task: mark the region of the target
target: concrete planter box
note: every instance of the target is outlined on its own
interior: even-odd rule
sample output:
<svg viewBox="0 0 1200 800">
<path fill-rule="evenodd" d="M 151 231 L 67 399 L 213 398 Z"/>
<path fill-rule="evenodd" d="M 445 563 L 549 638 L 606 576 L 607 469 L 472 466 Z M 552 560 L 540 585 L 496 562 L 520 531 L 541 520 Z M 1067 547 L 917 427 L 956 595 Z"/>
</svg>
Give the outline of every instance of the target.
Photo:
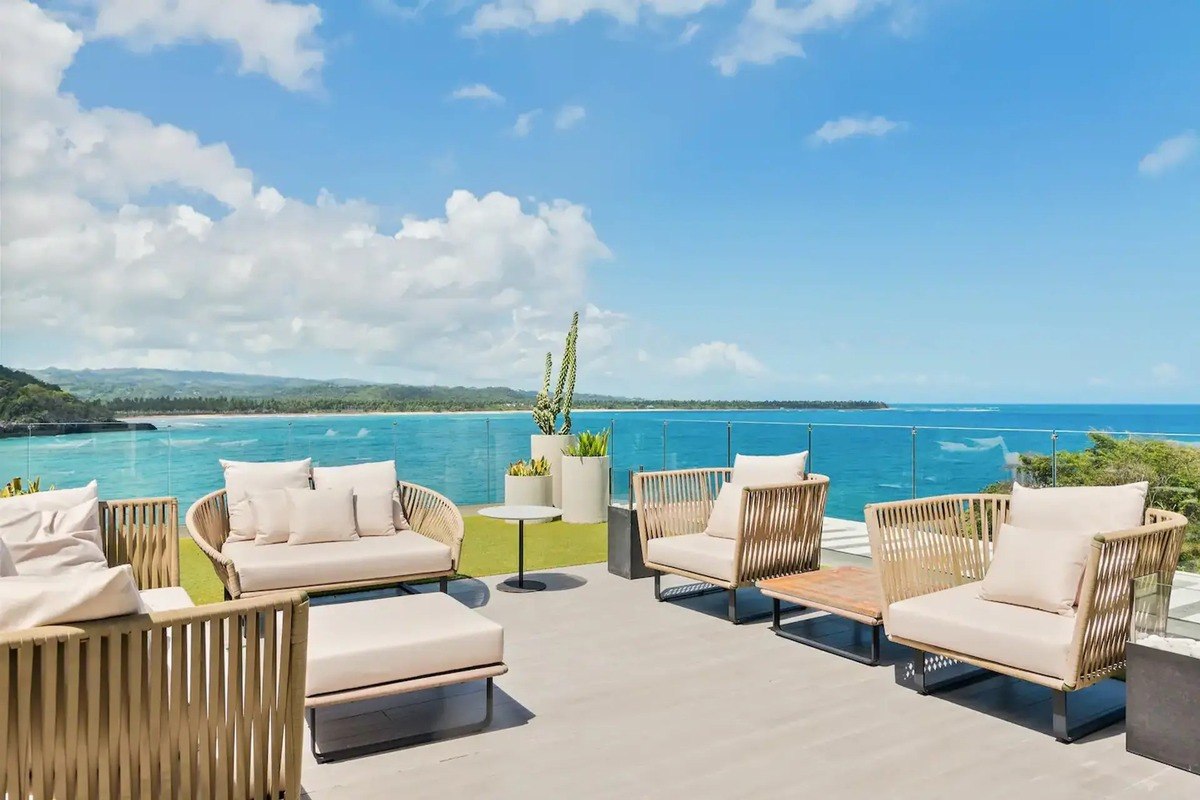
<svg viewBox="0 0 1200 800">
<path fill-rule="evenodd" d="M 1131 642 L 1127 647 L 1126 719 L 1126 743 L 1127 751 L 1200 775 L 1200 659 L 1185 655 Z"/>
<path fill-rule="evenodd" d="M 610 573 L 628 579 L 639 579 L 653 576 L 654 572 L 645 566 L 643 557 L 636 511 L 631 505 L 613 504 L 608 507 L 608 569 Z"/>
<path fill-rule="evenodd" d="M 547 506 L 552 505 L 552 479 L 551 475 L 541 476 L 521 476 L 505 475 L 505 483 L 504 501 L 505 505 Z"/>
<path fill-rule="evenodd" d="M 606 521 L 608 512 L 610 471 L 611 460 L 609 456 L 593 457 L 562 456 L 562 521 L 570 523 L 598 523 Z"/>
<path fill-rule="evenodd" d="M 531 455 L 532 459 L 546 458 L 550 465 L 550 476 L 552 480 L 552 489 L 550 505 L 562 508 L 562 471 L 563 449 L 574 444 L 576 440 L 575 435 L 554 435 L 536 434 L 531 436 Z"/>
</svg>

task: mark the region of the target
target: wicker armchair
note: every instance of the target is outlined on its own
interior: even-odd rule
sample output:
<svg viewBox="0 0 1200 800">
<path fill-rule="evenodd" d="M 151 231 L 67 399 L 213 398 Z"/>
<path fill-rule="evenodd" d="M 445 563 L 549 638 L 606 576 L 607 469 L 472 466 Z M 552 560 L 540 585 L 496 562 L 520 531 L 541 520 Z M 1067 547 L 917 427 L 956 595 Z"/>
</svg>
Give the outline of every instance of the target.
<svg viewBox="0 0 1200 800">
<path fill-rule="evenodd" d="M 300 796 L 308 600 L 301 591 L 197 607 L 0 633 L 0 797 L 46 800 L 53 798 L 272 798 Z M 110 565 L 131 564 L 141 590 L 179 586 L 177 503 L 174 498 L 101 502 L 102 539 Z"/>
<path fill-rule="evenodd" d="M 815 570 L 820 566 L 820 542 L 829 477 L 813 474 L 796 483 L 743 488 L 737 536 L 731 541 L 703 534 L 720 488 L 731 477 L 731 468 L 715 468 L 639 473 L 634 476 L 633 487 L 645 566 L 654 571 L 655 598 L 660 601 L 695 596 L 698 592 L 674 593 L 665 597 L 661 585 L 661 573 L 669 573 L 714 586 L 704 592 L 727 590 L 729 620 L 738 624 L 736 589 L 764 579 Z M 699 547 L 704 560 L 690 561 L 691 569 L 679 560 L 667 564 L 654 541 L 686 536 Z M 700 569 L 710 562 L 712 568 Z"/>
<path fill-rule="evenodd" d="M 1067 694 L 1118 674 L 1125 666 L 1125 647 L 1132 615 L 1131 580 L 1152 573 L 1162 583 L 1172 583 L 1188 519 L 1176 512 L 1148 509 L 1142 528 L 1095 535 L 1084 571 L 1074 619 L 1017 607 L 1020 613 L 1045 614 L 1065 620 L 1070 639 L 1062 674 L 1049 675 L 941 646 L 935 641 L 914 641 L 888 632 L 889 639 L 917 650 L 912 679 L 921 694 L 999 673 L 1049 687 L 1053 693 L 1053 727 L 1057 739 L 1066 743 L 1123 717 L 1123 708 L 1071 727 L 1067 714 Z M 981 580 L 990 564 L 994 537 L 1008 516 L 1009 498 L 1005 495 L 956 495 L 866 506 L 866 517 L 873 560 L 882 582 L 884 629 L 889 625 L 891 607 L 903 600 L 930 595 Z M 936 685 L 926 677 L 926 653 L 966 663 L 985 669 Z"/>
<path fill-rule="evenodd" d="M 447 580 L 455 574 L 458 567 L 464 531 L 463 518 L 455 505 L 444 496 L 428 488 L 401 481 L 398 485 L 401 503 L 411 529 L 427 539 L 450 548 L 450 563 L 448 569 L 414 572 L 361 580 L 334 580 L 314 582 L 302 586 L 288 587 L 302 589 L 311 594 L 353 591 L 398 585 L 410 581 L 438 578 L 444 592 Z M 261 591 L 244 589 L 235 561 L 222 551 L 229 532 L 229 513 L 224 489 L 209 494 L 196 501 L 187 512 L 186 523 L 188 533 L 211 562 L 228 598 L 259 595 L 276 589 Z"/>
</svg>

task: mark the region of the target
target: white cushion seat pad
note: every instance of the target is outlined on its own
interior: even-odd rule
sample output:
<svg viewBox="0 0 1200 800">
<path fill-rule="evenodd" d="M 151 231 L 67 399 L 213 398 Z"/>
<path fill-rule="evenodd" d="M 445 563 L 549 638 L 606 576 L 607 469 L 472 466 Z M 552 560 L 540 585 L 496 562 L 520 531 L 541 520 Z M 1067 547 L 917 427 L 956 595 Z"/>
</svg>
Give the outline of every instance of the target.
<svg viewBox="0 0 1200 800">
<path fill-rule="evenodd" d="M 447 594 L 438 592 L 386 598 L 311 607 L 309 615 L 306 697 L 370 687 L 437 674 L 500 664 L 503 660 L 503 626 L 466 607 Z"/>
<path fill-rule="evenodd" d="M 162 612 L 195 607 L 195 605 L 187 591 L 181 587 L 163 587 L 155 589 L 141 590 L 139 594 L 144 610 L 148 612 Z"/>
<path fill-rule="evenodd" d="M 892 636 L 1065 681 L 1076 618 L 1021 606 L 984 600 L 979 597 L 979 583 L 975 582 L 894 603 L 889 608 L 887 633 Z"/>
<path fill-rule="evenodd" d="M 233 560 L 243 591 L 255 592 L 408 576 L 449 571 L 451 567 L 451 552 L 449 547 L 413 531 L 405 531 L 393 536 L 362 537 L 348 541 L 324 542 L 294 546 L 286 544 L 258 545 L 254 541 L 226 542 L 221 552 Z"/>
<path fill-rule="evenodd" d="M 735 540 L 702 533 L 654 538 L 647 542 L 647 557 L 650 562 L 717 579 L 722 582 L 733 582 Z"/>
</svg>

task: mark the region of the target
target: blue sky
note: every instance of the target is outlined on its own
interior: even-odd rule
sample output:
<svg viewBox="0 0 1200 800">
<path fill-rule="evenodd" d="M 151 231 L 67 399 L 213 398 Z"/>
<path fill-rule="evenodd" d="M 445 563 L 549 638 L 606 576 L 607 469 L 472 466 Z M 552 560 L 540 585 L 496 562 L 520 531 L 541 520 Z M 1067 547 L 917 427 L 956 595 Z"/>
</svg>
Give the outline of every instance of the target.
<svg viewBox="0 0 1200 800">
<path fill-rule="evenodd" d="M 110 153 L 159 151 L 163 164 L 107 156 L 27 166 L 6 146 L 5 247 L 3 360 L 28 366 L 175 366 L 425 382 L 530 385 L 573 308 L 585 309 L 581 389 L 625 394 L 739 397 L 870 397 L 893 401 L 1197 401 L 1200 397 L 1200 47 L 1200 4 L 891 2 L 708 3 L 704 0 L 500 0 L 494 5 L 252 1 L 211 20 L 164 2 L 4 3 L 5 29 L 56 42 L 22 55 L 31 74 L 51 76 L 7 92 L 6 145 L 23 141 L 47 119 L 66 131 L 59 149 L 74 153 L 89 135 L 106 141 Z M 26 209 L 67 203 L 87 205 L 60 233 Z M 65 267 L 49 240 L 65 241 L 85 228 L 95 251 Z M 136 135 L 98 110 L 109 107 L 145 120 Z M 157 139 L 163 125 L 195 136 L 189 143 Z"/>
</svg>

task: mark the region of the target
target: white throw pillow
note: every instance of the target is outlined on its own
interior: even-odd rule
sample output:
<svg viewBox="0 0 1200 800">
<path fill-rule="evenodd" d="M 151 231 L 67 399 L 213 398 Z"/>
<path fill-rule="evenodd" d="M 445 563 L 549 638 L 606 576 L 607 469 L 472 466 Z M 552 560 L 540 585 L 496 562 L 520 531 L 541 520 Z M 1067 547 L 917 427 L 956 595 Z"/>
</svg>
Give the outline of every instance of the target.
<svg viewBox="0 0 1200 800">
<path fill-rule="evenodd" d="M 296 488 L 305 489 L 309 488 L 312 469 L 310 458 L 297 461 L 275 462 L 244 462 L 221 459 L 220 463 L 224 472 L 227 502 L 229 510 L 230 531 L 227 541 L 249 541 L 255 538 L 257 528 L 248 499 L 249 493 L 259 490 Z"/>
<path fill-rule="evenodd" d="M 730 482 L 741 486 L 760 486 L 796 483 L 804 479 L 808 453 L 806 451 L 793 454 L 776 456 L 757 456 L 736 454 Z"/>
<path fill-rule="evenodd" d="M 742 486 L 727 482 L 721 488 L 715 501 L 704 533 L 721 538 L 732 539 L 737 538 L 740 521 L 742 493 Z"/>
<path fill-rule="evenodd" d="M 1034 608 L 1063 615 L 1073 615 L 1078 591 L 1091 546 L 1091 539 L 1074 532 L 1031 530 L 1004 523 L 999 530 L 994 553 L 988 570 L 979 587 L 980 599 Z"/>
<path fill-rule="evenodd" d="M 131 565 L 63 577 L 22 575 L 0 578 L 0 631 L 25 629 L 45 625 L 63 624 L 140 613 L 142 606 Z"/>
<path fill-rule="evenodd" d="M 7 547 L 2 539 L 0 539 L 0 578 L 14 576 L 17 574 L 15 564 Z"/>
<path fill-rule="evenodd" d="M 94 543 L 99 537 L 99 531 L 92 530 L 68 534 L 43 533 L 24 541 L 10 541 L 6 542 L 12 560 L 19 575 L 54 576 L 69 572 L 106 570 L 109 566 L 103 550 Z"/>
<path fill-rule="evenodd" d="M 94 480 L 82 488 L 49 490 L 7 498 L 0 498 L 0 516 L 22 511 L 45 511 L 56 512 L 79 506 L 87 501 L 97 501 L 96 511 L 94 517 L 85 521 L 84 527 L 90 529 L 99 529 L 100 525 L 98 513 L 98 483 Z"/>
<path fill-rule="evenodd" d="M 317 489 L 339 489 L 348 488 L 357 494 L 391 491 L 393 499 L 393 532 L 410 529 L 400 501 L 397 485 L 397 473 L 394 460 L 333 467 L 313 467 L 313 486 Z M 362 533 L 362 535 L 387 535 L 385 534 Z"/>
<path fill-rule="evenodd" d="M 97 498 L 91 498 L 71 507 L 54 512 L 51 524 L 50 531 L 56 534 L 65 534 L 86 538 L 94 543 L 97 547 L 104 548 L 99 528 L 99 513 L 98 506 L 99 502 Z"/>
<path fill-rule="evenodd" d="M 336 541 L 350 541 L 358 539 L 354 510 L 354 497 L 351 489 L 334 489 L 314 490 L 286 489 L 290 505 L 291 531 L 288 541 L 289 546 Z"/>
<path fill-rule="evenodd" d="M 260 545 L 286 543 L 290 536 L 290 503 L 286 489 L 273 489 L 250 492 L 248 499 L 256 525 L 254 543 Z"/>
<path fill-rule="evenodd" d="M 1008 522 L 1015 526 L 1033 530 L 1082 533 L 1089 536 L 1099 533 L 1127 530 L 1142 527 L 1144 520 L 1148 481 L 1115 486 L 1035 488 L 1014 484 L 1009 511 Z"/>
<path fill-rule="evenodd" d="M 395 490 L 390 491 L 376 492 L 356 491 L 354 497 L 356 525 L 359 536 L 378 536 L 395 534 L 394 514 Z"/>
</svg>

